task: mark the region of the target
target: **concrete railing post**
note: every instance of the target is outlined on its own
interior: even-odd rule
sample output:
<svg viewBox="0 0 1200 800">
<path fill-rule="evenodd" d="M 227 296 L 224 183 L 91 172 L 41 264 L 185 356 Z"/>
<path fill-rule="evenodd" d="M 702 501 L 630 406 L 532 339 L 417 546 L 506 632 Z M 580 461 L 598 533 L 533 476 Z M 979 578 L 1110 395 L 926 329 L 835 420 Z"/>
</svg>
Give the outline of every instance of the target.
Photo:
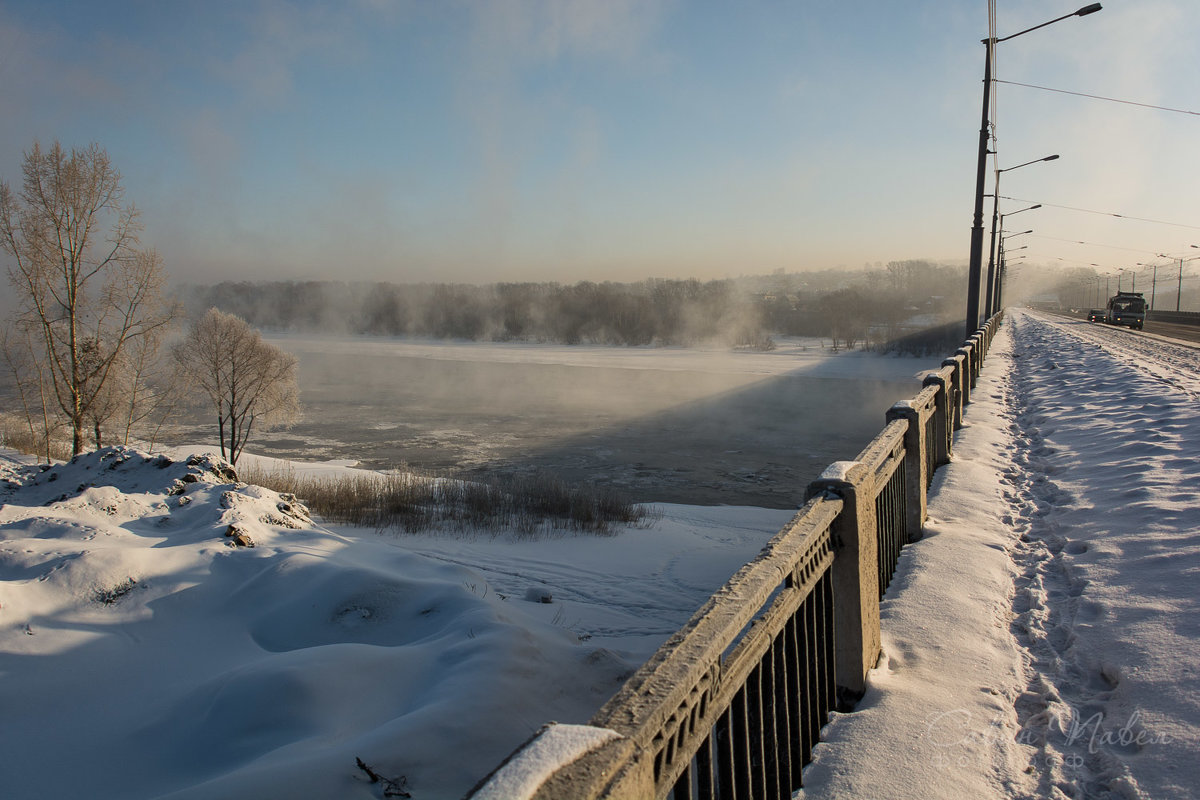
<svg viewBox="0 0 1200 800">
<path fill-rule="evenodd" d="M 839 710 L 850 710 L 865 692 L 867 672 L 875 666 L 881 651 L 881 645 L 874 475 L 861 462 L 841 461 L 830 465 L 808 488 L 808 498 L 828 492 L 843 500 L 843 509 L 829 528 L 836 549 L 832 569 L 837 697 Z"/>
<path fill-rule="evenodd" d="M 563 797 L 600 798 L 608 799 L 654 797 L 655 785 L 652 758 L 637 748 L 633 741 L 614 732 L 593 728 L 593 732 L 610 735 L 593 737 L 593 743 L 580 745 L 568 738 L 549 745 L 545 751 L 562 760 L 562 766 L 547 776 L 536 786 L 531 785 L 533 781 L 527 761 L 536 762 L 540 740 L 549 739 L 558 727 L 554 722 L 544 726 L 475 786 L 466 796 L 472 800 L 556 800 Z"/>
<path fill-rule="evenodd" d="M 981 342 L 981 334 L 975 333 L 968 342 L 972 351 L 971 366 L 971 388 L 974 389 L 977 385 L 977 381 L 981 371 L 984 354 Z"/>
<path fill-rule="evenodd" d="M 957 430 L 963 428 L 963 407 L 965 366 L 964 365 L 965 357 L 959 354 L 942 362 L 942 366 L 950 366 L 954 370 L 951 379 L 954 394 L 949 398 L 952 429 Z"/>
<path fill-rule="evenodd" d="M 933 455 L 926 450 L 925 422 L 919 409 L 902 402 L 893 405 L 886 413 L 887 423 L 901 418 L 908 423 L 904 436 L 906 513 L 905 530 L 908 542 L 914 542 L 920 539 L 927 508 L 927 478 L 928 460 Z"/>
<path fill-rule="evenodd" d="M 951 454 L 952 434 L 954 426 L 954 411 L 951 404 L 952 380 L 939 373 L 931 373 L 924 378 L 922 386 L 938 386 L 938 392 L 935 402 L 934 421 L 933 419 L 935 450 L 929 456 L 934 459 L 934 467 L 939 467 L 949 462 Z"/>
<path fill-rule="evenodd" d="M 975 354 L 970 346 L 964 346 L 955 351 L 955 355 L 962 356 L 963 360 L 962 364 L 963 370 L 962 380 L 960 386 L 962 403 L 964 407 L 969 404 L 971 390 L 974 386 L 974 367 L 973 363 Z"/>
</svg>

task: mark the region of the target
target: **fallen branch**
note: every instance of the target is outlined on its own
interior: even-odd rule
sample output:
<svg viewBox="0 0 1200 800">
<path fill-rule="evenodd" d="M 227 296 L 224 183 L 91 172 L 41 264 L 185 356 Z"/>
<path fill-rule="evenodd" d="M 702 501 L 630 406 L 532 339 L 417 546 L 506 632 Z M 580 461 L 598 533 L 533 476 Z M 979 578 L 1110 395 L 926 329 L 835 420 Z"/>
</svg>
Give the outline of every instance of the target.
<svg viewBox="0 0 1200 800">
<path fill-rule="evenodd" d="M 378 773 L 360 759 L 356 756 L 356 766 L 367 775 L 371 783 L 381 783 L 384 789 L 383 797 L 411 798 L 411 794 L 407 790 L 407 780 L 404 775 L 397 778 L 388 778 Z"/>
</svg>

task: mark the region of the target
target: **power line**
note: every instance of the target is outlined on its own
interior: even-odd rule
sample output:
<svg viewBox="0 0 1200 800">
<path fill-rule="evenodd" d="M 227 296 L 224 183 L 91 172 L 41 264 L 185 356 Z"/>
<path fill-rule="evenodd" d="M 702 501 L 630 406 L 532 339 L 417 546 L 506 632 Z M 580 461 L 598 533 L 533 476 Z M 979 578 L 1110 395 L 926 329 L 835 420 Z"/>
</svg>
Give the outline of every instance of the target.
<svg viewBox="0 0 1200 800">
<path fill-rule="evenodd" d="M 1084 97 L 1122 104 L 1132 105 L 1146 108 L 1190 115 L 1200 116 L 1200 112 L 1173 108 L 1138 102 L 1107 97 L 1096 95 L 1016 82 L 994 79 L 994 82 L 1002 83 L 1070 95 Z"/>
<path fill-rule="evenodd" d="M 1114 217 L 1136 221 L 1200 230 L 1200 226 L 1136 217 L 1117 213 L 1100 211 L 1063 205 L 1058 205 L 1042 201 L 1031 200 L 1005 196 L 1000 198 L 1017 202 L 1039 203 L 1044 206 Z"/>
<path fill-rule="evenodd" d="M 1153 251 L 1144 250 L 1097 243 L 1065 239 L 1037 234 L 1031 234 L 1034 238 L 1038 238 L 1084 245 L 1108 248 L 1153 255 L 1159 255 Z"/>
</svg>

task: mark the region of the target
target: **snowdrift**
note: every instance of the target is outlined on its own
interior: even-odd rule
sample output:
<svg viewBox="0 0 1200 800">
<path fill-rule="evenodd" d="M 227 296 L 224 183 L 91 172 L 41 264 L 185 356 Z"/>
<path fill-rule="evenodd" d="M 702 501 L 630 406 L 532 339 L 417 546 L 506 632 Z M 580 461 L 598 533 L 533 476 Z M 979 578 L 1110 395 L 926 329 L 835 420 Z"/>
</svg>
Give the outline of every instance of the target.
<svg viewBox="0 0 1200 800">
<path fill-rule="evenodd" d="M 314 524 L 296 498 L 239 483 L 232 467 L 213 455 L 176 461 L 126 448 L 109 448 L 48 468 L 0 462 L 0 676 L 4 720 L 0 780 L 6 798 L 81 797 L 380 797 L 385 784 L 373 783 L 355 759 L 421 798 L 458 796 L 545 720 L 584 721 L 616 687 L 631 665 L 563 628 L 525 613 L 522 601 L 480 590 L 481 579 L 469 569 L 409 553 L 385 539 L 356 541 Z"/>
</svg>

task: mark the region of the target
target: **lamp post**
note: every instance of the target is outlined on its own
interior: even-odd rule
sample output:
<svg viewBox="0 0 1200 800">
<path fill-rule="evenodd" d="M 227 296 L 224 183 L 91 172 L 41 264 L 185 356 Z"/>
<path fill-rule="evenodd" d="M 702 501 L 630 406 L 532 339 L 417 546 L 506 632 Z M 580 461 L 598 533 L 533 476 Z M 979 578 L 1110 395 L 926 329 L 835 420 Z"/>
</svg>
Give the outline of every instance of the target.
<svg viewBox="0 0 1200 800">
<path fill-rule="evenodd" d="M 1161 253 L 1157 256 L 1179 261 L 1178 279 L 1176 313 L 1180 311 L 1180 307 L 1182 292 L 1182 276 L 1183 266 L 1185 259 L 1182 257 L 1175 257 Z M 1191 248 L 1200 248 L 1200 245 L 1191 244 Z M 1185 260 L 1194 260 L 1199 257 Z"/>
<path fill-rule="evenodd" d="M 996 281 L 996 256 L 998 220 L 1003 215 L 998 215 L 999 183 L 1001 174 L 1015 169 L 1044 161 L 1052 161 L 1059 158 L 1059 154 L 1055 154 L 1007 168 L 995 170 L 993 203 L 993 213 L 988 265 L 986 296 L 984 308 L 984 317 L 988 318 L 997 310 L 994 304 L 994 289 Z M 1029 208 L 1039 208 L 1039 204 Z"/>
<path fill-rule="evenodd" d="M 1002 280 L 1001 276 L 1002 266 L 999 252 L 995 252 L 993 260 L 993 252 L 999 250 L 997 246 L 997 228 L 1002 232 L 1004 218 L 1025 211 L 1041 208 L 1041 204 L 1036 204 L 1019 210 L 999 215 L 999 226 L 997 222 L 994 208 L 993 224 L 989 257 L 987 300 L 985 307 L 985 316 L 989 317 L 997 312 L 1001 307 L 1001 288 Z M 993 197 L 998 197 L 999 184 L 998 171 L 996 181 L 996 191 Z M 1042 160 L 1052 160 L 1058 156 L 1052 156 Z M 1009 170 L 1018 168 L 1012 166 Z"/>
<path fill-rule="evenodd" d="M 1025 234 L 1032 233 L 1032 229 L 1027 231 L 1005 235 L 1001 228 L 999 239 L 999 268 L 997 277 L 996 304 L 998 308 L 1001 304 L 1003 275 L 1006 270 L 1006 259 L 1007 253 L 1004 246 L 1005 239 Z"/>
<path fill-rule="evenodd" d="M 1137 266 L 1148 267 L 1152 267 L 1152 295 L 1149 306 L 1149 310 L 1153 312 L 1156 295 L 1157 273 L 1157 264 L 1142 262 L 1137 262 Z"/>
<path fill-rule="evenodd" d="M 996 44 L 1074 16 L 1086 16 L 1102 9 L 1101 3 L 1092 3 L 1073 12 L 1003 38 L 989 37 L 981 41 L 985 44 L 985 63 L 981 126 L 979 134 L 974 213 L 971 237 L 965 334 L 968 339 L 979 326 L 979 299 L 982 268 L 983 222 L 983 205 L 989 123 L 989 109 L 991 92 L 993 51 Z"/>
</svg>

